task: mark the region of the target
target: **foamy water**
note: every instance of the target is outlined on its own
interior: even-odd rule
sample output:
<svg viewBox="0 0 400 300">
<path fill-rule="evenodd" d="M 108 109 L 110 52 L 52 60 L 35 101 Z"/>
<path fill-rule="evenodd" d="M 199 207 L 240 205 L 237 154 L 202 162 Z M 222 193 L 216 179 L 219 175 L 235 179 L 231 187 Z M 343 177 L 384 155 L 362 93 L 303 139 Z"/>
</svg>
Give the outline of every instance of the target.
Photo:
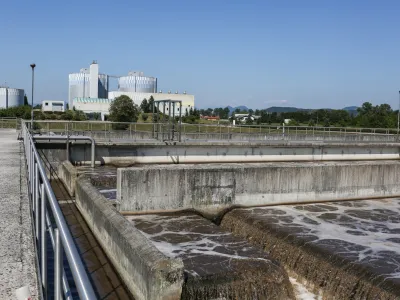
<svg viewBox="0 0 400 300">
<path fill-rule="evenodd" d="M 299 300 L 322 300 L 322 296 L 320 295 L 318 295 L 308 290 L 305 285 L 301 284 L 296 278 L 292 277 L 289 277 L 290 281 L 293 287 L 294 291 L 296 295 L 296 299 Z"/>
<path fill-rule="evenodd" d="M 290 206 L 283 206 L 268 208 L 256 208 L 246 209 L 250 214 L 257 218 L 267 219 L 271 226 L 281 228 L 291 235 L 301 238 L 307 243 L 316 244 L 321 247 L 329 250 L 333 254 L 341 256 L 362 265 L 367 266 L 379 277 L 390 278 L 400 282 L 400 199 L 386 199 L 384 200 L 371 200 L 317 204 Z"/>
</svg>

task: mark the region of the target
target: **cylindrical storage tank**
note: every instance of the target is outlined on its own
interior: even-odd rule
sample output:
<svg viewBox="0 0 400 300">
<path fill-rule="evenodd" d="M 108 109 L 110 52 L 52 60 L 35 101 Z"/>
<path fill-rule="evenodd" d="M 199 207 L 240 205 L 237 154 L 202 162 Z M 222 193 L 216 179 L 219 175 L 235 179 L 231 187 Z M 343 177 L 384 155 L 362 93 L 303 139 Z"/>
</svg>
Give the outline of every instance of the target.
<svg viewBox="0 0 400 300">
<path fill-rule="evenodd" d="M 126 76 L 120 77 L 118 80 L 119 91 L 128 92 L 157 93 L 157 78 L 144 76 L 142 72 L 131 72 Z"/>
<path fill-rule="evenodd" d="M 105 99 L 108 98 L 108 76 L 104 74 L 99 74 L 98 89 L 98 97 L 101 98 Z"/>
<path fill-rule="evenodd" d="M 23 89 L 19 89 L 4 87 L 0 87 L 0 108 L 6 108 L 24 105 L 24 96 L 25 94 Z"/>
<path fill-rule="evenodd" d="M 69 106 L 72 110 L 72 102 L 74 98 L 90 98 L 90 75 L 86 69 L 81 69 L 85 72 L 75 73 L 69 74 Z M 98 74 L 98 98 L 108 98 L 108 76 L 104 74 Z"/>
<path fill-rule="evenodd" d="M 72 102 L 74 98 L 81 98 L 90 97 L 90 86 L 89 82 L 90 74 L 85 72 L 86 73 L 83 72 L 79 73 L 75 73 L 69 74 L 69 105 L 71 110 L 72 108 Z"/>
</svg>

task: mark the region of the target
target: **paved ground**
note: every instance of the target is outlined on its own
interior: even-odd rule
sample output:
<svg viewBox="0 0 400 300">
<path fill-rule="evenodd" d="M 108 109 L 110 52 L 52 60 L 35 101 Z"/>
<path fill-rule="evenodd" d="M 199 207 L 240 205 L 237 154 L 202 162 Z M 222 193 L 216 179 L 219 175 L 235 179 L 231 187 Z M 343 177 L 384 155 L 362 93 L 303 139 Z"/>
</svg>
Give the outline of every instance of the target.
<svg viewBox="0 0 400 300">
<path fill-rule="evenodd" d="M 17 134 L 15 130 L 7 129 L 2 129 L 0 133 L 0 234 L 0 299 L 16 299 L 15 290 L 23 286 L 29 285 L 32 297 L 32 299 L 37 299 L 37 283 L 35 257 L 32 234 L 31 219 L 29 211 L 29 205 L 27 193 L 27 188 L 22 144 L 17 139 Z"/>
</svg>

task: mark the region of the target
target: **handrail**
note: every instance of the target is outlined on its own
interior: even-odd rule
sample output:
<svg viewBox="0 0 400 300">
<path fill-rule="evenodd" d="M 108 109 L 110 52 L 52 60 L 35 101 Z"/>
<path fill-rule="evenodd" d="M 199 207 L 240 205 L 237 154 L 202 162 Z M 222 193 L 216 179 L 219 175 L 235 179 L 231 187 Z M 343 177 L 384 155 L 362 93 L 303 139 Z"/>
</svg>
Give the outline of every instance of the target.
<svg viewBox="0 0 400 300">
<path fill-rule="evenodd" d="M 182 126 L 191 127 L 205 127 L 240 128 L 262 128 L 269 129 L 267 128 L 275 129 L 279 128 L 294 129 L 311 131 L 314 130 L 337 132 L 341 130 L 350 133 L 361 133 L 381 131 L 388 132 L 393 132 L 393 134 L 397 134 L 397 128 L 384 128 L 362 127 L 338 127 L 334 126 L 326 127 L 317 125 L 313 126 L 301 125 L 288 125 L 276 124 L 272 125 L 262 124 L 254 124 L 250 125 L 246 124 L 241 124 L 231 125 L 233 124 L 223 122 L 219 124 L 200 124 L 182 123 Z M 118 122 L 90 120 L 82 121 L 58 120 L 35 120 L 35 123 L 42 124 L 64 124 L 74 124 L 101 125 L 123 124 L 127 125 L 146 126 L 152 127 L 150 126 L 157 124 L 162 125 L 166 123 L 138 122 Z M 82 129 L 78 131 L 90 131 L 90 129 Z"/>
<path fill-rule="evenodd" d="M 38 255 L 40 263 L 40 279 L 45 297 L 49 293 L 47 275 L 47 250 L 46 243 L 48 230 L 54 238 L 54 247 L 52 240 L 52 244 L 55 255 L 55 260 L 54 264 L 55 270 L 54 299 L 63 299 L 62 294 L 66 294 L 70 292 L 63 283 L 63 265 L 62 254 L 65 253 L 80 299 L 90 300 L 97 298 L 85 269 L 82 261 L 60 207 L 52 189 L 41 160 L 34 143 L 33 138 L 28 129 L 25 123 L 22 124 L 22 134 L 26 157 L 28 173 L 28 185 L 34 218 L 34 231 L 37 242 Z M 46 220 L 49 210 L 47 207 L 48 202 L 50 210 L 55 221 L 54 233 L 52 226 L 48 226 Z"/>
<path fill-rule="evenodd" d="M 89 140 L 91 143 L 91 167 L 94 168 L 95 166 L 95 141 L 92 137 L 86 136 L 65 136 L 47 135 L 35 135 L 33 136 L 34 140 L 66 140 L 64 141 L 73 140 Z"/>
</svg>

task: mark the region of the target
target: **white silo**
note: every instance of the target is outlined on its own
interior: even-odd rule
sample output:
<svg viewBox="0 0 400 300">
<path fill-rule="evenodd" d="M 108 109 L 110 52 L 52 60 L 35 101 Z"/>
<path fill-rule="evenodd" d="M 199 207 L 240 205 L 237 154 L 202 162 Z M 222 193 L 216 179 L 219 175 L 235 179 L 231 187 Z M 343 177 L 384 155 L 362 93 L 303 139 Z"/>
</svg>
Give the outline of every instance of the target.
<svg viewBox="0 0 400 300">
<path fill-rule="evenodd" d="M 6 87 L 0 87 L 0 108 L 7 108 L 24 105 L 24 96 L 25 94 L 23 89 L 18 89 Z"/>
<path fill-rule="evenodd" d="M 157 78 L 153 77 L 144 76 L 144 73 L 139 71 L 132 71 L 128 73 L 128 76 L 123 76 L 118 79 L 118 83 L 119 91 L 126 92 L 132 92 L 153 93 L 157 93 Z"/>
<path fill-rule="evenodd" d="M 99 74 L 98 69 L 98 64 L 94 61 L 89 68 L 85 68 L 81 69 L 79 73 L 75 73 L 69 74 L 69 94 L 68 101 L 70 109 L 72 109 L 72 102 L 74 98 L 107 98 L 108 94 L 108 76 L 104 74 Z M 95 83 L 91 84 L 95 79 L 97 76 L 97 87 Z"/>
</svg>

